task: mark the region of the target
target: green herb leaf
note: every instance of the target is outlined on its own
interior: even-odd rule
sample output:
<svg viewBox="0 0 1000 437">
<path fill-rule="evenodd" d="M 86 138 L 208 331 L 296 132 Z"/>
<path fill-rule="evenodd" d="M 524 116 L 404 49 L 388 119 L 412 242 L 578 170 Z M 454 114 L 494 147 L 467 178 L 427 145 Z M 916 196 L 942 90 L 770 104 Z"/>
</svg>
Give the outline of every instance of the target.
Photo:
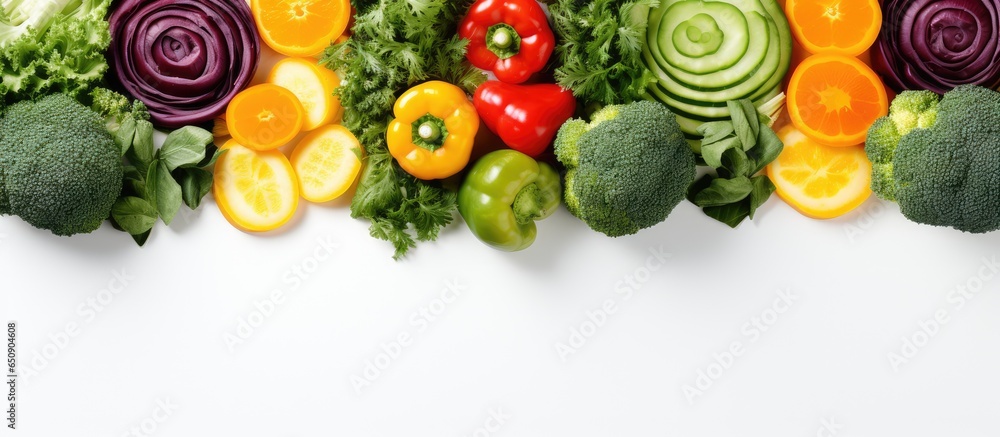
<svg viewBox="0 0 1000 437">
<path fill-rule="evenodd" d="M 749 205 L 745 200 L 740 202 L 723 205 L 707 207 L 703 209 L 705 214 L 735 229 L 745 218 L 749 217 Z"/>
<path fill-rule="evenodd" d="M 753 159 L 755 164 L 752 170 L 751 174 L 755 174 L 763 169 L 770 163 L 779 156 L 783 149 L 783 143 L 774 131 L 766 127 L 760 131 L 756 147 L 747 154 Z"/>
<path fill-rule="evenodd" d="M 705 174 L 690 185 L 687 192 L 686 197 L 688 201 L 694 203 L 694 199 L 697 194 L 711 185 L 712 180 L 716 179 L 717 176 L 710 174 Z"/>
<path fill-rule="evenodd" d="M 130 234 L 133 239 L 140 247 L 144 245 L 148 239 L 151 233 L 151 230 L 147 230 L 147 231 L 140 234 Z"/>
<path fill-rule="evenodd" d="M 370 219 L 372 236 L 392 243 L 395 249 L 394 258 L 399 259 L 419 241 L 431 240 L 452 221 L 457 207 L 455 194 L 436 183 L 418 180 L 403 171 L 388 153 L 385 137 L 387 125 L 393 117 L 392 109 L 397 97 L 410 87 L 430 79 L 436 79 L 455 84 L 471 94 L 486 78 L 485 74 L 468 63 L 465 56 L 467 41 L 456 36 L 457 27 L 473 0 L 368 1 L 364 5 L 354 4 L 357 10 L 351 38 L 326 49 L 320 63 L 330 69 L 342 73 L 342 84 L 336 91 L 344 107 L 351 109 L 345 113 L 344 125 L 356 135 L 367 153 L 366 164 L 351 206 L 351 217 Z"/>
<path fill-rule="evenodd" d="M 225 153 L 228 149 L 219 149 L 212 144 L 209 144 L 206 148 L 205 158 L 199 163 L 192 165 L 183 165 L 179 168 L 192 168 L 190 167 L 200 168 L 213 167 L 220 156 Z"/>
<path fill-rule="evenodd" d="M 139 235 L 149 231 L 156 222 L 157 214 L 155 207 L 144 199 L 132 196 L 127 196 L 118 199 L 112 208 L 111 217 L 123 231 L 133 235 Z"/>
<path fill-rule="evenodd" d="M 209 172 L 200 168 L 182 168 L 175 171 L 175 176 L 179 182 L 182 192 L 183 201 L 189 208 L 193 210 L 198 208 L 202 200 L 211 190 L 213 182 L 213 175 Z"/>
<path fill-rule="evenodd" d="M 740 101 L 731 101 L 727 102 L 735 132 L 741 143 L 744 151 L 749 150 L 755 146 L 757 137 L 759 130 L 759 123 L 754 106 L 750 103 L 752 113 L 748 114 L 744 105 L 743 101 L 750 101 L 745 99 Z"/>
<path fill-rule="evenodd" d="M 169 226 L 181 206 L 182 200 L 182 191 L 181 187 L 171 174 L 164 160 L 158 160 L 156 176 L 157 180 L 156 187 L 156 205 L 160 216 L 164 223 Z"/>
<path fill-rule="evenodd" d="M 146 188 L 142 195 L 142 197 L 152 205 L 156 206 L 157 202 L 156 197 L 157 197 L 158 187 L 160 180 L 158 175 L 160 167 L 157 165 L 157 161 L 153 160 L 148 167 L 144 182 Z"/>
<path fill-rule="evenodd" d="M 704 144 L 709 144 L 717 142 L 729 136 L 734 133 L 733 121 L 716 121 L 701 124 L 697 129 L 697 132 L 703 137 L 701 141 Z"/>
<path fill-rule="evenodd" d="M 753 167 L 754 164 L 741 147 L 733 147 L 725 152 L 722 159 L 723 167 L 716 169 L 721 173 L 724 169 L 728 171 L 730 176 L 744 176 L 749 177 L 754 174 Z"/>
<path fill-rule="evenodd" d="M 121 149 L 121 156 L 124 156 L 132 147 L 136 131 L 136 121 L 132 116 L 127 116 L 122 121 L 113 138 L 115 143 Z"/>
<path fill-rule="evenodd" d="M 717 206 L 738 202 L 746 198 L 752 190 L 753 186 L 749 178 L 743 176 L 739 176 L 732 179 L 727 179 L 719 178 L 712 180 L 710 186 L 701 191 L 694 196 L 693 202 L 700 207 Z"/>
<path fill-rule="evenodd" d="M 752 219 L 757 209 L 767 201 L 776 188 L 770 179 L 765 175 L 759 175 L 750 179 L 753 187 L 749 197 L 749 218 Z"/>
<path fill-rule="evenodd" d="M 206 146 L 214 141 L 214 136 L 210 131 L 193 126 L 186 126 L 168 133 L 159 152 L 159 158 L 169 171 L 185 165 L 196 165 L 204 159 L 206 154 Z"/>
<path fill-rule="evenodd" d="M 155 149 L 153 141 L 153 136 L 154 128 L 151 122 L 144 120 L 139 120 L 135 122 L 135 134 L 131 151 L 133 157 L 137 160 L 136 164 L 140 170 L 149 166 L 154 159 Z"/>
<path fill-rule="evenodd" d="M 708 143 L 703 141 L 702 150 L 702 156 L 708 166 L 715 168 L 719 168 L 723 166 L 722 159 L 723 155 L 727 150 L 741 147 L 740 139 L 730 136 L 713 143 Z"/>
<path fill-rule="evenodd" d="M 603 105 L 626 103 L 640 99 L 647 94 L 647 86 L 655 81 L 655 77 L 643 63 L 642 52 L 647 31 L 649 10 L 659 4 L 657 0 L 595 0 L 591 1 L 559 0 L 549 5 L 557 42 L 554 57 L 559 67 L 555 69 L 554 76 L 558 84 L 572 91 L 584 104 L 597 103 Z"/>
</svg>

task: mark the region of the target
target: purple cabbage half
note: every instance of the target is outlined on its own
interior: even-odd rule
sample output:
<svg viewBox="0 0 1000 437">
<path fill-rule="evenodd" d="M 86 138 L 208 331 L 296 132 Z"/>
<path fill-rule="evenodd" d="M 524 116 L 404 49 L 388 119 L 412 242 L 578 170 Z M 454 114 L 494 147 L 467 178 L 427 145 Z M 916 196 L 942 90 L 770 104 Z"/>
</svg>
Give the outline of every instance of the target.
<svg viewBox="0 0 1000 437">
<path fill-rule="evenodd" d="M 113 78 L 127 93 L 146 104 L 154 124 L 167 129 L 204 123 L 223 113 L 230 100 L 250 83 L 255 73 L 260 51 L 260 39 L 248 5 L 244 0 L 122 0 L 117 2 L 109 18 L 112 40 L 108 56 Z"/>
<path fill-rule="evenodd" d="M 883 22 L 878 39 L 872 50 L 872 65 L 890 87 L 898 92 L 909 89 L 926 89 L 942 94 L 961 84 L 974 84 L 995 89 L 1000 83 L 1000 22 L 998 18 L 1000 0 L 884 0 L 883 5 Z"/>
</svg>

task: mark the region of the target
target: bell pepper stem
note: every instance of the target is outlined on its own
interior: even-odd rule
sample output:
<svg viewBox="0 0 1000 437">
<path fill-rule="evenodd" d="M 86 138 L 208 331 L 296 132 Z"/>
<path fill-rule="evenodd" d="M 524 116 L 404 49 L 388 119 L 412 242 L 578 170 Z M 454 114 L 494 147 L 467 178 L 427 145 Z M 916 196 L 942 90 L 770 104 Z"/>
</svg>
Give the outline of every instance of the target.
<svg viewBox="0 0 1000 437">
<path fill-rule="evenodd" d="M 498 23 L 489 28 L 486 35 L 486 44 L 488 49 L 501 59 L 508 59 L 518 54 L 520 50 L 521 37 L 513 27 L 505 23 Z"/>
<path fill-rule="evenodd" d="M 413 144 L 429 151 L 433 152 L 442 147 L 448 134 L 444 121 L 442 119 L 431 114 L 427 114 L 415 120 L 412 124 L 412 140 Z"/>
<path fill-rule="evenodd" d="M 519 224 L 526 224 L 541 218 L 544 212 L 543 203 L 542 192 L 534 182 L 522 188 L 515 196 L 511 206 L 514 213 L 515 219 Z"/>
</svg>

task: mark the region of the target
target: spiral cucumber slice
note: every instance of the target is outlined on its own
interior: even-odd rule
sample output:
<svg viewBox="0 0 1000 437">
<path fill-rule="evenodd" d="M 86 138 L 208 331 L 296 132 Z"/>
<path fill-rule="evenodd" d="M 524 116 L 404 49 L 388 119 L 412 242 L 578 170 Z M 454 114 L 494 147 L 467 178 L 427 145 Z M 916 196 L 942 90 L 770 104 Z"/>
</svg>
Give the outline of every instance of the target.
<svg viewBox="0 0 1000 437">
<path fill-rule="evenodd" d="M 690 136 L 695 136 L 697 126 L 702 122 L 729 119 L 726 101 L 747 98 L 760 105 L 779 93 L 781 82 L 788 69 L 791 53 L 791 33 L 782 9 L 776 0 L 664 0 L 650 14 L 643 56 L 644 61 L 657 80 L 650 87 L 650 97 L 662 102 L 683 118 L 682 129 Z"/>
</svg>

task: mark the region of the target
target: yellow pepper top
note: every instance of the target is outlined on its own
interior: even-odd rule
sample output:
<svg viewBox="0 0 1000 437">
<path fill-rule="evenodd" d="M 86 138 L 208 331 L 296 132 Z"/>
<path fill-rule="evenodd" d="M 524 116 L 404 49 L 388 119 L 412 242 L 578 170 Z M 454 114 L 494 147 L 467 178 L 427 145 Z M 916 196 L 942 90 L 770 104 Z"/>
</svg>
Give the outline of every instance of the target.
<svg viewBox="0 0 1000 437">
<path fill-rule="evenodd" d="M 429 81 L 411 88 L 398 98 L 394 106 L 394 120 L 389 124 L 386 138 L 389 151 L 403 169 L 418 179 L 429 180 L 446 178 L 460 172 L 468 163 L 479 124 L 479 115 L 463 90 L 456 86 L 442 81 Z"/>
</svg>

